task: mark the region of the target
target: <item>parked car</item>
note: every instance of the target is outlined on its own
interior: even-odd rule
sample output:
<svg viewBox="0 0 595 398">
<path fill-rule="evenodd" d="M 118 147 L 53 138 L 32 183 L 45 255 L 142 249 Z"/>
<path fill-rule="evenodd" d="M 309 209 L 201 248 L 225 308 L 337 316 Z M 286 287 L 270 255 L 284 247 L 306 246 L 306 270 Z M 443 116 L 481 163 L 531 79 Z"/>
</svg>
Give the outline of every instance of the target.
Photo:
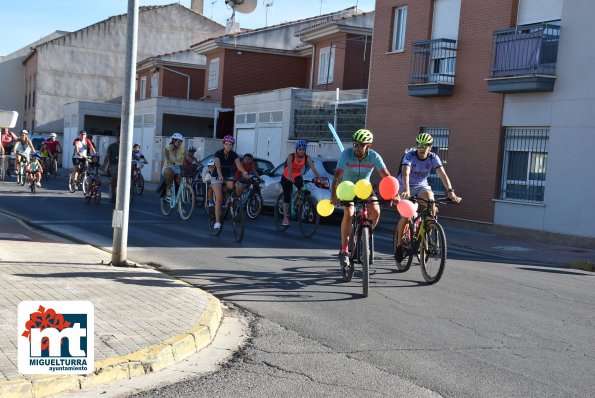
<svg viewBox="0 0 595 398">
<path fill-rule="evenodd" d="M 279 196 L 282 192 L 282 188 L 280 182 L 285 163 L 282 163 L 268 174 L 261 177 L 264 181 L 261 191 L 265 207 L 274 207 Z M 314 164 L 319 173 L 322 177 L 328 178 L 330 184 L 334 175 L 338 160 L 333 158 L 318 158 L 313 158 Z M 316 203 L 321 200 L 331 198 L 331 193 L 329 189 L 318 188 L 313 184 L 311 184 L 312 197 L 315 199 Z M 314 172 L 306 165 L 303 175 L 304 180 L 312 180 L 315 176 Z M 341 207 L 337 206 L 336 210 L 342 211 Z"/>
</svg>

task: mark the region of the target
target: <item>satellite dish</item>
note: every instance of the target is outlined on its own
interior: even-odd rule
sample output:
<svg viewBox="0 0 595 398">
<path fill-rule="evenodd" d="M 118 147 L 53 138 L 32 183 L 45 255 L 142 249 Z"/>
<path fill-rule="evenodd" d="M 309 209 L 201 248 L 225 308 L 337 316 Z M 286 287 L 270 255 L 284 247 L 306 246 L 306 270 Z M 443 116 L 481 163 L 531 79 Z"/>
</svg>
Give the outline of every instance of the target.
<svg viewBox="0 0 595 398">
<path fill-rule="evenodd" d="M 250 13 L 254 11 L 257 5 L 257 0 L 227 0 L 225 1 L 228 6 L 229 6 L 235 11 L 246 14 Z"/>
</svg>

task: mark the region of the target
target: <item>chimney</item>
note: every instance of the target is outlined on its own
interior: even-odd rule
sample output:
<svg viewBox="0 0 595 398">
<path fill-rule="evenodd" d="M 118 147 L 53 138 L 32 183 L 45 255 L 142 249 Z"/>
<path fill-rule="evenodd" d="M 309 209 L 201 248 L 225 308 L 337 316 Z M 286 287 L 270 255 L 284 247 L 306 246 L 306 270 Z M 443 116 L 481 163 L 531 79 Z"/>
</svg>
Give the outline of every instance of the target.
<svg viewBox="0 0 595 398">
<path fill-rule="evenodd" d="M 201 15 L 203 15 L 204 0 L 191 0 L 191 9 L 197 13 Z"/>
</svg>

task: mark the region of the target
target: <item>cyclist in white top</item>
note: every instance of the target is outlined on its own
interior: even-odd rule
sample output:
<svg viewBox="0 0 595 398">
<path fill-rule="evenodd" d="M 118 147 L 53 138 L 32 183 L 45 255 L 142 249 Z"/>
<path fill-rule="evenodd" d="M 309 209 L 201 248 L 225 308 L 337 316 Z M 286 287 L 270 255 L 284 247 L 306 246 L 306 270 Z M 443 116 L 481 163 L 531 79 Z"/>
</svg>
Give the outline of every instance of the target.
<svg viewBox="0 0 595 398">
<path fill-rule="evenodd" d="M 29 134 L 27 130 L 22 130 L 20 134 L 20 138 L 15 144 L 12 152 L 16 154 L 15 159 L 15 170 L 18 170 L 18 164 L 21 160 L 21 156 L 25 156 L 28 164 L 30 161 L 30 154 L 35 151 L 33 144 L 28 135 Z"/>
<path fill-rule="evenodd" d="M 90 154 L 97 154 L 94 146 L 87 136 L 87 132 L 83 130 L 79 133 L 79 137 L 74 140 L 73 144 L 74 148 L 74 152 L 72 160 L 73 164 L 73 170 L 71 176 L 71 181 L 76 182 L 77 180 L 79 171 L 84 171 L 84 167 L 86 163 L 87 157 Z"/>
</svg>

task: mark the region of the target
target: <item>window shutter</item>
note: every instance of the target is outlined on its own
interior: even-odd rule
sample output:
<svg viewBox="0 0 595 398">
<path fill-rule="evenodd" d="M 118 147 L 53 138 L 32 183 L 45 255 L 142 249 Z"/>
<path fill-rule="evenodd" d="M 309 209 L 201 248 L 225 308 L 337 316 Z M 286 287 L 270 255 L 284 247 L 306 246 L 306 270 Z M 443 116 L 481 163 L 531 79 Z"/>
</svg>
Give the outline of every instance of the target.
<svg viewBox="0 0 595 398">
<path fill-rule="evenodd" d="M 563 0 L 520 0 L 517 21 L 517 25 L 524 25 L 548 21 L 559 20 L 561 19 L 562 13 Z"/>
<path fill-rule="evenodd" d="M 434 5 L 434 10 L 432 30 L 432 39 L 438 39 L 443 38 L 457 40 L 458 36 L 460 12 L 461 0 L 435 0 Z"/>
</svg>

